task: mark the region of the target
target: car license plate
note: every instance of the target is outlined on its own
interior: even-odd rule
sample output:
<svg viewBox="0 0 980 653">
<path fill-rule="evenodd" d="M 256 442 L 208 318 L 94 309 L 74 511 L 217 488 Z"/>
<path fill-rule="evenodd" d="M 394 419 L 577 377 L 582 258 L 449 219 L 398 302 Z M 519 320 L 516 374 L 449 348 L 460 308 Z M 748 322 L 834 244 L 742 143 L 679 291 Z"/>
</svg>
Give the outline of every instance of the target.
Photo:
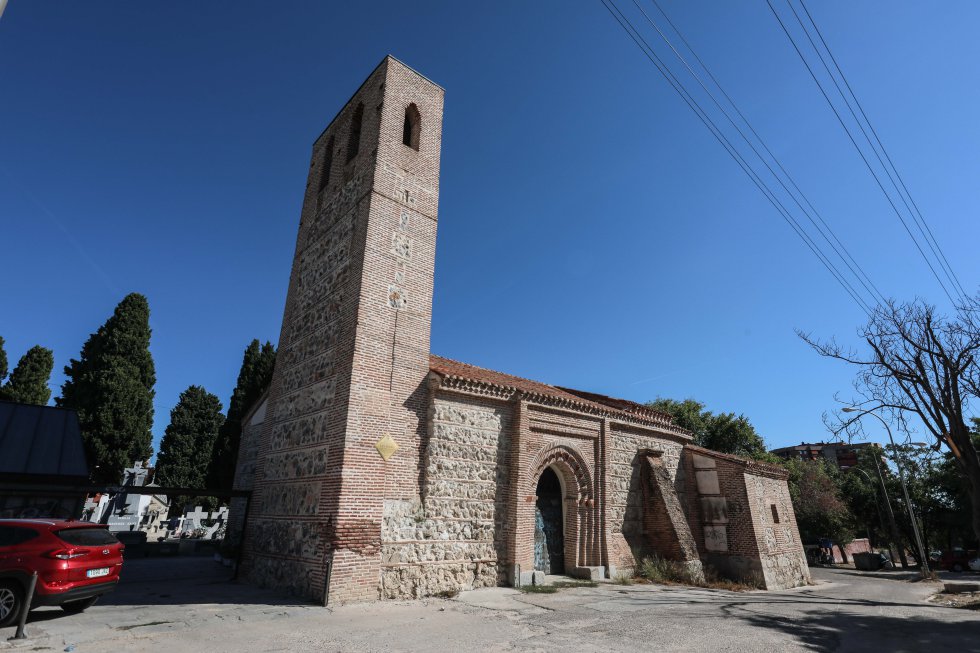
<svg viewBox="0 0 980 653">
<path fill-rule="evenodd" d="M 97 569 L 93 569 L 87 570 L 86 575 L 89 578 L 91 578 L 107 576 L 110 572 L 110 568 L 99 568 Z"/>
</svg>

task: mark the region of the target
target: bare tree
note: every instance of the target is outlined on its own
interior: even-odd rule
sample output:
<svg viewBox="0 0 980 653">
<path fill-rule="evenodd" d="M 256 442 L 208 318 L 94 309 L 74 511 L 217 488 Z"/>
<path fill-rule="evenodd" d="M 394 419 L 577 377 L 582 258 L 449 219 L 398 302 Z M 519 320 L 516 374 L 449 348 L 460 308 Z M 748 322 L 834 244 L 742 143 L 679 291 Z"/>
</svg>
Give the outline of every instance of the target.
<svg viewBox="0 0 980 653">
<path fill-rule="evenodd" d="M 970 399 L 980 396 L 980 369 L 976 355 L 980 347 L 980 313 L 976 303 L 959 308 L 955 319 L 937 315 L 934 307 L 920 300 L 908 303 L 889 302 L 875 309 L 859 333 L 871 350 L 864 353 L 842 347 L 835 341 L 819 342 L 808 334 L 798 334 L 821 355 L 846 362 L 859 367 L 854 385 L 859 396 L 850 403 L 855 407 L 879 406 L 907 433 L 918 421 L 935 440 L 937 448 L 945 446 L 953 453 L 958 470 L 967 482 L 972 504 L 972 527 L 980 539 L 980 461 L 966 418 Z M 842 421 L 843 426 L 854 426 L 855 422 Z"/>
</svg>

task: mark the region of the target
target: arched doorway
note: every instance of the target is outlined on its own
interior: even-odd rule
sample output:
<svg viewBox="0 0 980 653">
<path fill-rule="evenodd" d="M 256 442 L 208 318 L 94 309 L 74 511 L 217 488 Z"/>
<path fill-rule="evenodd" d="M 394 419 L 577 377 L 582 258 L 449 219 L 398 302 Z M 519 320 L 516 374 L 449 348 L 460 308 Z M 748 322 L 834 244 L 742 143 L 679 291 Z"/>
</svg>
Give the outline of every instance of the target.
<svg viewBox="0 0 980 653">
<path fill-rule="evenodd" d="M 564 557 L 564 533 L 563 494 L 561 484 L 557 475 L 551 467 L 546 467 L 537 482 L 535 516 L 534 569 L 551 574 L 563 574 L 565 570 Z"/>
</svg>

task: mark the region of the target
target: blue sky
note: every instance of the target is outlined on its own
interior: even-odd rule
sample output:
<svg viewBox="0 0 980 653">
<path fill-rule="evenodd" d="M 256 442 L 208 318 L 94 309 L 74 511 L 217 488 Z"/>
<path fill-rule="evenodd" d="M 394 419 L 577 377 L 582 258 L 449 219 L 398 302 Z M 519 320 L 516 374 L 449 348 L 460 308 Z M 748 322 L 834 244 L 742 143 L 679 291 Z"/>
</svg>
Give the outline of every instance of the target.
<svg viewBox="0 0 980 653">
<path fill-rule="evenodd" d="M 596 1 L 573 2 L 326 2 L 95 3 L 10 1 L 0 23 L 0 222 L 0 332 L 13 362 L 36 342 L 54 349 L 56 396 L 64 366 L 128 291 L 149 297 L 157 375 L 155 433 L 161 436 L 179 392 L 191 384 L 203 385 L 227 403 L 245 345 L 253 338 L 277 340 L 311 143 L 369 72 L 389 52 L 447 88 L 432 347 L 440 355 L 543 381 L 638 400 L 695 397 L 715 410 L 746 413 L 772 447 L 827 437 L 820 416 L 849 385 L 854 371 L 816 356 L 793 334 L 796 328 L 851 342 L 863 315 Z M 978 3 L 845 2 L 827 0 L 810 8 L 961 280 L 973 292 L 978 274 L 977 169 L 980 155 Z M 946 309 L 947 302 L 762 0 L 740 2 L 663 0 L 662 5 L 881 289 L 901 300 L 921 295 Z"/>
</svg>

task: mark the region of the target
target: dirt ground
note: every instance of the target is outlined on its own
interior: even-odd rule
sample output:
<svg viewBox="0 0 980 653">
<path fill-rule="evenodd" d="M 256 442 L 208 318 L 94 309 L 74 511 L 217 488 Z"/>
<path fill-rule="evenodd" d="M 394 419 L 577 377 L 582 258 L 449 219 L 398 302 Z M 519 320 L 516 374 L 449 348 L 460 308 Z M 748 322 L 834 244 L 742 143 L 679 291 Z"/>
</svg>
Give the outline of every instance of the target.
<svg viewBox="0 0 980 653">
<path fill-rule="evenodd" d="M 930 598 L 930 602 L 937 605 L 965 609 L 980 610 L 980 592 L 954 593 L 947 593 L 943 592 L 935 595 Z"/>
<path fill-rule="evenodd" d="M 153 558 L 127 561 L 121 586 L 84 614 L 68 616 L 55 607 L 32 611 L 26 642 L 7 643 L 14 629 L 0 629 L 0 650 L 62 651 L 74 645 L 75 653 L 133 651 L 271 652 L 276 651 L 654 651 L 937 651 L 980 652 L 980 612 L 951 608 L 928 601 L 942 586 L 932 583 L 912 583 L 902 574 L 875 575 L 844 569 L 814 569 L 815 586 L 780 592 L 733 592 L 675 586 L 599 584 L 595 587 L 568 587 L 551 594 L 525 594 L 506 587 L 466 592 L 454 599 L 376 603 L 326 609 L 228 580 L 231 571 L 206 558 Z"/>
</svg>

